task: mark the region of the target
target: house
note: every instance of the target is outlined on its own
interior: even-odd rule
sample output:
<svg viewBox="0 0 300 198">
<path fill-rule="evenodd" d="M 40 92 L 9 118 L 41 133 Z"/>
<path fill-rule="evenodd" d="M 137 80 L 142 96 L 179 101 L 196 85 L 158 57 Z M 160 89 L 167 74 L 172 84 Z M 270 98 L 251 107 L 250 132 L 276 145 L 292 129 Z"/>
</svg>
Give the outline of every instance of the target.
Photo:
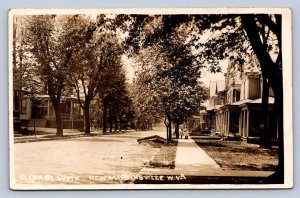
<svg viewBox="0 0 300 198">
<path fill-rule="evenodd" d="M 225 104 L 225 99 L 226 99 L 224 94 L 226 93 L 225 90 L 225 80 L 220 80 L 216 81 L 211 81 L 209 86 L 210 92 L 209 90 L 210 95 L 208 105 L 206 108 L 206 113 L 204 111 L 200 112 L 200 117 L 202 114 L 206 114 L 205 121 L 206 123 L 206 128 L 212 131 L 216 131 L 217 130 L 216 119 L 216 110 L 218 109 Z"/>
<path fill-rule="evenodd" d="M 210 82 L 210 98 L 205 112 L 200 113 L 200 115 L 206 115 L 206 125 L 210 127 L 212 132 L 220 132 L 226 136 L 230 134 L 237 134 L 246 139 L 253 137 L 259 137 L 260 130 L 259 128 L 262 123 L 262 76 L 257 61 L 251 60 L 246 64 L 242 66 L 234 62 L 231 58 L 228 63 L 227 71 L 225 74 L 225 86 L 224 90 L 220 89 L 216 89 L 217 82 Z M 270 88 L 269 95 L 269 114 L 271 113 L 274 102 L 273 93 Z M 277 131 L 275 131 L 273 137 L 277 138 Z"/>
<path fill-rule="evenodd" d="M 22 123 L 26 123 L 30 126 L 43 127 L 56 128 L 56 120 L 55 114 L 54 107 L 48 94 L 47 95 L 37 94 L 33 96 L 29 94 L 24 94 L 20 99 L 20 119 Z M 83 117 L 83 113 L 77 101 L 77 97 L 62 97 L 61 108 L 62 117 L 63 123 L 63 129 L 83 129 L 84 127 Z"/>
<path fill-rule="evenodd" d="M 32 127 L 34 126 L 39 127 L 43 127 L 56 128 L 56 124 L 54 108 L 49 96 L 49 95 L 36 94 L 34 96 L 27 91 L 22 89 L 22 85 L 14 81 L 13 86 L 13 124 L 14 132 L 17 133 L 21 132 L 21 127 Z M 63 123 L 63 129 L 84 129 L 83 113 L 81 108 L 78 103 L 77 98 L 72 96 L 70 97 L 62 97 L 61 108 Z"/>
</svg>

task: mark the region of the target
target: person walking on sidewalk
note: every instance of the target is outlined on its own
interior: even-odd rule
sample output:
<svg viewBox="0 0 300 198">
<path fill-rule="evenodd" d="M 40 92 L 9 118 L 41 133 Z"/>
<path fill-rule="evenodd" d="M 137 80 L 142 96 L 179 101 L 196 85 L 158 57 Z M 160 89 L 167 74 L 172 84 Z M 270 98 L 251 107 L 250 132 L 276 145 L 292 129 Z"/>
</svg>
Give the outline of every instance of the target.
<svg viewBox="0 0 300 198">
<path fill-rule="evenodd" d="M 181 127 L 180 130 L 180 139 L 181 137 L 181 140 L 184 135 L 184 127 Z"/>
<path fill-rule="evenodd" d="M 185 127 L 183 131 L 185 138 L 186 139 L 188 139 L 189 133 L 189 132 L 186 126 Z"/>
</svg>

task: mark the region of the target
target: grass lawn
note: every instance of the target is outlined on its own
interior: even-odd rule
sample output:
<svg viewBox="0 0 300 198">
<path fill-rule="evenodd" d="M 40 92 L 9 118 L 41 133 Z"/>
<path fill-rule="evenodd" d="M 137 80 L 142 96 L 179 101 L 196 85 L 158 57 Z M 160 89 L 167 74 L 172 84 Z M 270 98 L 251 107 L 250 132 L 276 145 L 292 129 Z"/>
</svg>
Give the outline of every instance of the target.
<svg viewBox="0 0 300 198">
<path fill-rule="evenodd" d="M 274 171 L 278 163 L 278 158 L 277 156 L 278 148 L 274 148 L 270 150 L 264 149 L 259 148 L 259 145 L 252 144 L 248 144 L 244 142 L 225 141 L 217 140 L 199 139 L 195 139 L 195 141 L 200 147 L 206 151 L 208 155 L 214 159 L 223 169 L 240 170 L 257 170 Z"/>
<path fill-rule="evenodd" d="M 177 141 L 173 141 L 172 143 L 166 144 L 162 144 L 160 148 L 160 150 L 149 163 L 147 166 L 148 167 L 161 168 L 174 168 L 175 166 L 175 162 L 177 146 Z"/>
</svg>

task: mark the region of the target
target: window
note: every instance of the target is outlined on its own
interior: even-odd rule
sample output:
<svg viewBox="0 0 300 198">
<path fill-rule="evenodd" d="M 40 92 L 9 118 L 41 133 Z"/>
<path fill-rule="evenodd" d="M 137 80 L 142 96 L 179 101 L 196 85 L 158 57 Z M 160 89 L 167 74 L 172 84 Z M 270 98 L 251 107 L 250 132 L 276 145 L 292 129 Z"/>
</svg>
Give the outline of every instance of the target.
<svg viewBox="0 0 300 198">
<path fill-rule="evenodd" d="M 21 114 L 26 114 L 27 109 L 26 104 L 26 99 L 22 99 L 21 102 Z"/>
<path fill-rule="evenodd" d="M 234 90 L 233 92 L 234 96 L 233 95 L 234 99 L 233 97 L 233 102 L 236 102 L 240 100 L 240 91 L 238 90 Z"/>
</svg>

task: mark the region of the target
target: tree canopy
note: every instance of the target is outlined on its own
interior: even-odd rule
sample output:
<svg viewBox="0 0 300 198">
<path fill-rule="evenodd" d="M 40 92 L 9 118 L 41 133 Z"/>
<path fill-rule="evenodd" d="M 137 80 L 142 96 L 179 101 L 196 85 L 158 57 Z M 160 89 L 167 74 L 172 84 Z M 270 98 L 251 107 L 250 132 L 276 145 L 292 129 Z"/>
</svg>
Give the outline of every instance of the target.
<svg viewBox="0 0 300 198">
<path fill-rule="evenodd" d="M 132 28 L 127 41 L 129 44 L 131 52 L 136 53 L 150 45 L 158 45 L 167 51 L 170 47 L 172 50 L 172 39 L 175 33 L 181 26 L 186 25 L 191 31 L 190 38 L 186 40 L 185 45 L 190 45 L 194 50 L 196 54 L 198 63 L 204 66 L 213 72 L 221 71 L 218 65 L 218 61 L 231 56 L 235 57 L 235 61 L 242 65 L 247 62 L 257 59 L 259 63 L 264 81 L 264 90 L 267 90 L 269 86 L 273 89 L 275 98 L 273 124 L 278 127 L 279 140 L 280 144 L 279 161 L 278 172 L 282 181 L 283 165 L 283 96 L 282 71 L 282 35 L 281 37 L 282 16 L 279 14 L 204 14 L 202 15 L 155 15 L 151 16 L 143 15 L 132 15 Z M 265 113 L 267 111 L 268 97 L 268 91 L 264 91 L 262 107 Z M 265 135 L 270 139 L 270 134 Z M 249 56 L 255 59 L 249 60 Z"/>
</svg>

